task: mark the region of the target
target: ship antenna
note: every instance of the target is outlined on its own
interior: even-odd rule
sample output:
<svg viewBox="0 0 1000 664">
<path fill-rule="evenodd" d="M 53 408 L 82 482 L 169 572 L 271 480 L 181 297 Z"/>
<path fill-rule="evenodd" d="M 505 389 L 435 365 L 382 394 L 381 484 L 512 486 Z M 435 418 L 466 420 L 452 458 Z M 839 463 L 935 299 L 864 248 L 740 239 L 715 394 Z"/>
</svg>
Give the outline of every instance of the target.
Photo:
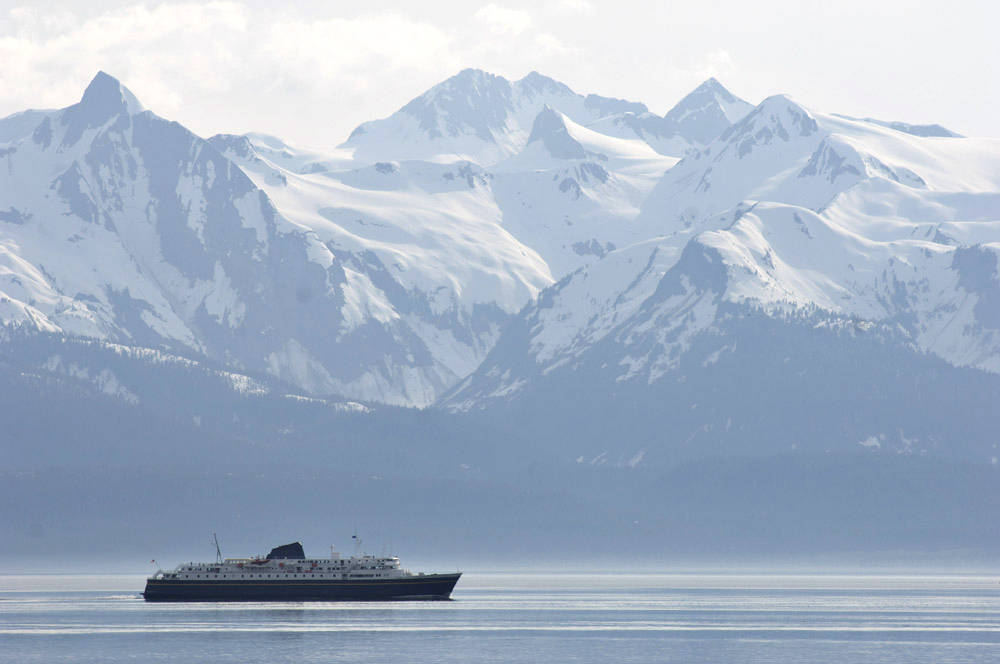
<svg viewBox="0 0 1000 664">
<path fill-rule="evenodd" d="M 213 532 L 213 538 L 216 550 L 216 562 L 221 564 L 223 561 L 220 547 L 218 541 L 217 534 Z"/>
</svg>

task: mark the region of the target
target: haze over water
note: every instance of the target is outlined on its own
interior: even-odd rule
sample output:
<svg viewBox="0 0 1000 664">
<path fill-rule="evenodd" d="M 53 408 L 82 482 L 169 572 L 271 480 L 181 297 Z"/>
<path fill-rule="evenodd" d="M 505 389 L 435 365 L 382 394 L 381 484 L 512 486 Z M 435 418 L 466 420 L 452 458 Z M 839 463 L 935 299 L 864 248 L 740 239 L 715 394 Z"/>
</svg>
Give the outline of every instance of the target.
<svg viewBox="0 0 1000 664">
<path fill-rule="evenodd" d="M 1000 585 L 995 577 L 958 575 L 866 575 L 466 573 L 449 602 L 348 603 L 247 603 L 147 604 L 139 596 L 144 580 L 141 576 L 0 576 L 0 662 L 180 661 L 467 662 L 471 657 L 484 662 L 994 662 L 1000 649 Z"/>
</svg>

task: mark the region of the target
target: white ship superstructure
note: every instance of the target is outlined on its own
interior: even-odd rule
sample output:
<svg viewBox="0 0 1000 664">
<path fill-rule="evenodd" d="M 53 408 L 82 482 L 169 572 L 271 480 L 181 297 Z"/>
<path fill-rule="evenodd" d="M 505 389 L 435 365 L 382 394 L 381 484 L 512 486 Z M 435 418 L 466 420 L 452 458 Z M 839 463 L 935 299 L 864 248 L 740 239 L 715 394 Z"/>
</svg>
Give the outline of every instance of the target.
<svg viewBox="0 0 1000 664">
<path fill-rule="evenodd" d="M 159 570 L 153 577 L 159 579 L 288 579 L 330 579 L 339 580 L 362 579 L 386 579 L 416 576 L 401 567 L 397 556 L 379 557 L 365 554 L 343 558 L 335 551 L 330 558 L 284 559 L 252 558 L 226 558 L 222 562 L 210 563 L 189 562 L 179 565 L 172 571 Z"/>
</svg>

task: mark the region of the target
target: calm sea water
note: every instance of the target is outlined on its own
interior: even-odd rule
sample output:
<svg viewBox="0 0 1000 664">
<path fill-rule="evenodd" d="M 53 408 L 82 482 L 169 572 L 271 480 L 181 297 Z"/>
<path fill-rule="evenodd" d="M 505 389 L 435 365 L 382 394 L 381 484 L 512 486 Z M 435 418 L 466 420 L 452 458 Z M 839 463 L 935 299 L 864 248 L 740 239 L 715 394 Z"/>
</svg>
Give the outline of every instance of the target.
<svg viewBox="0 0 1000 664">
<path fill-rule="evenodd" d="M 136 576 L 0 576 L 0 661 L 7 662 L 473 662 L 666 662 L 689 663 L 768 662 L 907 663 L 1000 662 L 1000 585 L 996 577 L 950 576 L 743 575 L 624 575 L 468 573 L 461 579 L 451 602 L 237 604 L 146 604 L 139 596 L 144 580 Z"/>
</svg>

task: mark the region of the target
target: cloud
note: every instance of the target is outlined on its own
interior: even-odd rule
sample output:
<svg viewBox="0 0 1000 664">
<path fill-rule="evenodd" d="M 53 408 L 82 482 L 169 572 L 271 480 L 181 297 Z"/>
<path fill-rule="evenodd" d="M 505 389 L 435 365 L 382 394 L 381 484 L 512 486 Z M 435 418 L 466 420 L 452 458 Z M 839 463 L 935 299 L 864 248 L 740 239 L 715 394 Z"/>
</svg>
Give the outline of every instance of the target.
<svg viewBox="0 0 1000 664">
<path fill-rule="evenodd" d="M 554 12 L 565 14 L 579 14 L 585 16 L 593 16 L 596 12 L 594 5 L 588 0 L 557 0 L 553 6 Z"/>
<path fill-rule="evenodd" d="M 491 3 L 482 7 L 474 14 L 475 18 L 487 24 L 491 31 L 497 34 L 519 35 L 533 27 L 534 22 L 530 14 L 526 11 L 513 9 Z"/>
<path fill-rule="evenodd" d="M 344 84 L 365 87 L 382 76 L 398 75 L 402 71 L 439 71 L 442 65 L 461 68 L 453 53 L 451 35 L 428 23 L 391 13 L 311 20 L 291 14 L 278 15 L 230 0 L 204 3 L 188 2 L 128 6 L 84 17 L 68 12 L 40 12 L 26 6 L 10 9 L 0 33 L 0 106 L 6 109 L 63 106 L 79 98 L 83 86 L 101 68 L 120 78 L 154 111 L 168 115 L 204 97 L 250 90 L 257 94 L 270 88 L 292 87 L 330 95 L 329 87 Z"/>
<path fill-rule="evenodd" d="M 576 49 L 569 47 L 556 37 L 550 33 L 539 33 L 533 38 L 535 49 L 538 54 L 543 56 L 558 55 L 563 55 L 573 53 Z"/>
<path fill-rule="evenodd" d="M 364 85 L 374 72 L 394 72 L 411 70 L 434 71 L 449 63 L 456 69 L 461 66 L 452 51 L 452 40 L 448 33 L 432 25 L 412 20 L 398 14 L 388 13 L 350 19 L 334 18 L 313 21 L 296 19 L 278 21 L 267 30 L 260 48 L 263 55 L 284 78 L 298 80 L 307 85 L 325 85 L 345 77 L 351 77 L 354 84 Z"/>
<path fill-rule="evenodd" d="M 696 68 L 696 72 L 701 79 L 706 79 L 712 77 L 723 77 L 733 73 L 735 69 L 734 63 L 731 55 L 727 50 L 719 48 L 704 55 L 701 62 Z"/>
<path fill-rule="evenodd" d="M 68 96 L 79 95 L 79 85 L 101 68 L 127 78 L 132 85 L 143 88 L 147 96 L 171 108 L 181 101 L 178 94 L 170 89 L 169 79 L 178 75 L 189 75 L 203 83 L 218 84 L 224 80 L 209 63 L 223 63 L 232 59 L 232 48 L 246 31 L 247 19 L 243 6 L 228 2 L 214 2 L 206 4 L 165 4 L 150 8 L 140 5 L 111 11 L 81 20 L 67 13 L 46 16 L 25 8 L 17 8 L 8 13 L 13 29 L 0 39 L 0 102 L 9 101 L 10 96 L 30 96 L 32 105 L 64 105 Z"/>
<path fill-rule="evenodd" d="M 0 15 L 0 117 L 27 108 L 60 108 L 76 102 L 95 73 L 101 69 L 121 79 L 147 108 L 205 135 L 218 131 L 267 131 L 306 144 L 339 142 L 360 122 L 389 114 L 425 89 L 465 67 L 476 66 L 512 77 L 574 58 L 578 49 L 566 43 L 558 25 L 545 25 L 544 15 L 551 15 L 551 4 L 530 12 L 490 3 L 441 23 L 396 12 L 373 12 L 347 16 L 330 9 L 301 14 L 297 9 L 274 9 L 244 0 L 183 0 L 105 8 L 66 4 L 36 9 L 26 3 Z"/>
</svg>

